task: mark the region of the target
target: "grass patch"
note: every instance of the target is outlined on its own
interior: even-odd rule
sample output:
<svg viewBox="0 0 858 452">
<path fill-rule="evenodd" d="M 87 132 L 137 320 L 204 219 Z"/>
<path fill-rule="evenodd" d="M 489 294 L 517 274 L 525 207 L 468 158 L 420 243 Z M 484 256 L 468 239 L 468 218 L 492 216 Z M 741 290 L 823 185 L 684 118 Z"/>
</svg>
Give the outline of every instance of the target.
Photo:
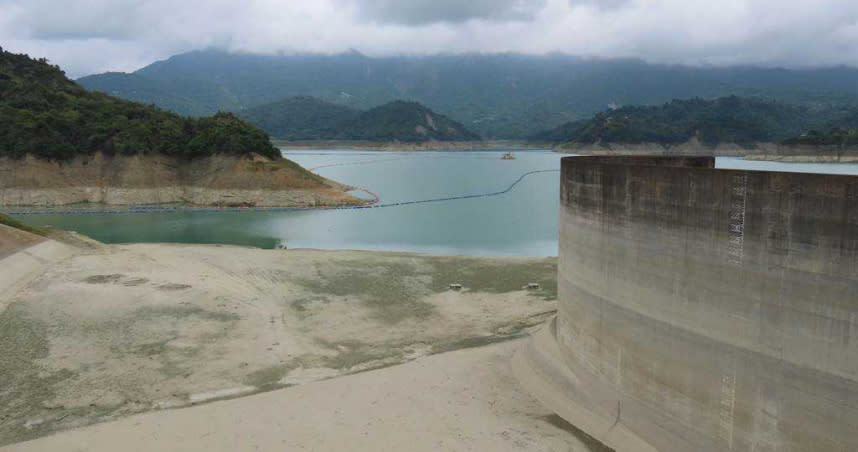
<svg viewBox="0 0 858 452">
<path fill-rule="evenodd" d="M 123 282 L 123 285 L 127 287 L 133 287 L 141 285 L 149 282 L 150 281 L 146 278 L 132 278 L 134 279 L 130 279 Z"/>
<path fill-rule="evenodd" d="M 112 274 L 108 275 L 96 275 L 90 276 L 84 279 L 84 282 L 91 284 L 103 284 L 116 283 L 125 276 L 121 274 Z"/>
<path fill-rule="evenodd" d="M 65 370 L 49 373 L 35 362 L 39 359 L 47 357 L 49 352 L 48 329 L 44 323 L 30 317 L 22 303 L 13 302 L 0 315 L 0 381 L 2 385 L 0 392 L 0 446 L 30 439 L 45 435 L 55 430 L 51 411 L 44 404 L 55 397 L 53 386 L 76 375 L 73 371 Z M 26 421 L 44 417 L 45 422 L 28 428 L 23 425 Z"/>
<path fill-rule="evenodd" d="M 132 353 L 144 356 L 156 356 L 161 355 L 166 352 L 167 348 L 167 344 L 171 339 L 167 339 L 163 340 L 139 345 L 133 347 L 131 351 Z"/>
<path fill-rule="evenodd" d="M 432 346 L 432 354 L 443 353 L 463 349 L 481 347 L 514 339 L 521 337 L 521 334 L 511 334 L 513 335 L 503 336 L 494 335 L 488 336 L 472 337 L 436 345 Z"/>
<path fill-rule="evenodd" d="M 421 300 L 427 294 L 425 287 L 416 280 L 419 275 L 417 269 L 414 265 L 402 263 L 378 263 L 374 264 L 343 262 L 331 271 L 323 267 L 317 268 L 322 275 L 320 279 L 300 279 L 296 281 L 306 289 L 316 294 L 323 294 L 339 296 L 357 296 L 373 313 L 375 317 L 387 323 L 396 323 L 409 318 L 424 319 L 434 314 L 436 310 L 432 305 Z"/>
<path fill-rule="evenodd" d="M 225 322 L 239 321 L 241 317 L 237 314 L 228 312 L 218 312 L 205 310 L 197 306 L 181 305 L 175 306 L 146 306 L 136 310 L 135 318 L 139 320 L 142 319 L 151 319 L 159 317 L 186 318 L 184 317 L 195 316 L 204 319 Z"/>
<path fill-rule="evenodd" d="M 278 383 L 286 374 L 297 366 L 293 366 L 284 364 L 282 365 L 278 365 L 266 367 L 253 372 L 249 374 L 245 377 L 245 384 L 250 385 L 262 390 L 273 389 L 282 386 Z"/>
<path fill-rule="evenodd" d="M 336 264 L 316 267 L 320 277 L 311 279 L 299 279 L 295 281 L 315 295 L 356 296 L 380 319 L 389 323 L 396 323 L 406 319 L 425 319 L 435 313 L 435 308 L 422 299 L 428 295 L 447 291 L 450 283 L 461 283 L 472 292 L 503 293 L 518 291 L 527 283 L 538 283 L 541 289 L 529 292 L 546 300 L 553 300 L 557 298 L 556 259 L 515 262 L 462 258 L 422 257 L 408 262 L 387 260 L 383 262 L 373 261 L 343 261 Z M 295 302 L 292 306 L 296 311 L 303 312 L 314 298 L 309 297 Z"/>
<path fill-rule="evenodd" d="M 312 296 L 296 299 L 290 303 L 291 308 L 300 314 L 305 313 L 308 309 L 309 306 L 321 304 L 328 304 L 330 301 L 326 297 L 320 296 Z"/>
<path fill-rule="evenodd" d="M 433 268 L 431 289 L 435 292 L 443 292 L 449 290 L 449 283 L 461 283 L 470 291 L 493 293 L 502 293 L 518 291 L 527 283 L 540 283 L 540 289 L 531 292 L 548 300 L 554 300 L 557 296 L 557 265 L 553 259 L 534 262 L 510 262 L 498 263 L 462 258 L 436 258 L 432 260 Z"/>
<path fill-rule="evenodd" d="M 167 283 L 169 284 L 163 284 L 157 287 L 159 290 L 168 291 L 176 291 L 185 290 L 191 288 L 192 286 L 185 284 Z"/>
</svg>

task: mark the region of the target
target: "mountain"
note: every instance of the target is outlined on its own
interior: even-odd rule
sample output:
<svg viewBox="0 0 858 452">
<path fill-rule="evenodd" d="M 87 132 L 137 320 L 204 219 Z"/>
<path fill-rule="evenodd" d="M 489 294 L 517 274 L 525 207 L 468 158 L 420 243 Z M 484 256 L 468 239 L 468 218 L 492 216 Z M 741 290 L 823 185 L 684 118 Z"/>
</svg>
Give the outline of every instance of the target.
<svg viewBox="0 0 858 452">
<path fill-rule="evenodd" d="M 303 140 L 332 139 L 338 134 L 338 127 L 348 121 L 354 120 L 362 112 L 352 108 L 323 101 L 307 96 L 297 96 L 251 108 L 237 113 L 245 120 L 259 127 L 276 138 L 287 140 Z"/>
<path fill-rule="evenodd" d="M 363 112 L 308 97 L 295 97 L 253 108 L 241 113 L 241 116 L 278 138 L 290 140 L 334 140 L 419 143 L 430 141 L 479 141 L 480 137 L 467 129 L 461 124 L 435 112 L 416 102 L 394 101 Z"/>
<path fill-rule="evenodd" d="M 395 101 L 371 109 L 362 113 L 354 119 L 343 124 L 337 135 L 337 139 L 350 140 L 419 142 L 431 141 L 480 141 L 480 136 L 468 130 L 461 124 L 435 112 L 416 102 L 400 101 Z"/>
<path fill-rule="evenodd" d="M 849 123 L 857 110 L 845 108 L 813 108 L 786 104 L 769 100 L 730 96 L 711 100 L 698 99 L 674 100 L 660 106 L 629 106 L 600 112 L 588 120 L 569 122 L 556 128 L 531 136 L 531 140 L 546 142 L 586 144 L 643 144 L 648 143 L 669 146 L 685 143 L 693 139 L 710 146 L 727 143 L 749 146 L 762 142 L 780 142 L 810 129 L 827 125 Z"/>
<path fill-rule="evenodd" d="M 732 95 L 763 97 L 803 104 L 811 107 L 858 102 L 858 70 L 852 68 L 792 69 L 741 67 L 697 67 L 653 64 L 631 59 L 590 59 L 561 55 L 538 56 L 506 54 L 368 57 L 353 52 L 339 55 L 270 55 L 234 54 L 218 51 L 194 51 L 154 63 L 131 74 L 109 73 L 85 77 L 79 80 L 83 86 L 125 98 L 154 104 L 184 114 L 195 115 L 210 114 L 219 110 L 238 111 L 292 96 L 310 96 L 347 106 L 365 109 L 398 99 L 415 100 L 458 121 L 486 138 L 522 138 L 576 119 L 585 119 L 611 105 L 656 105 L 678 98 L 712 98 Z"/>
<path fill-rule="evenodd" d="M 103 94 L 88 91 L 66 77 L 58 67 L 50 65 L 44 60 L 36 60 L 0 49 L 0 127 L 0 156 L 19 157 L 30 154 L 48 158 L 65 159 L 81 154 L 89 154 L 101 151 L 110 153 L 133 154 L 158 153 L 181 156 L 200 156 L 222 153 L 242 155 L 254 153 L 273 159 L 280 159 L 280 151 L 272 146 L 266 133 L 227 113 L 220 113 L 212 117 L 188 118 L 150 106 L 118 99 Z"/>
</svg>

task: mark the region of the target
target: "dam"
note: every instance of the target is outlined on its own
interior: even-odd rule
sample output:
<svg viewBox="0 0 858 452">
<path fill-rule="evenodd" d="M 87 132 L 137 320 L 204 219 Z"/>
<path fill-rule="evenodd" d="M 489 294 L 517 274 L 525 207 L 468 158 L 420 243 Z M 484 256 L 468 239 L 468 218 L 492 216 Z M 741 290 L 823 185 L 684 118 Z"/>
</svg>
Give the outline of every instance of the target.
<svg viewBox="0 0 858 452">
<path fill-rule="evenodd" d="M 714 169 L 714 157 L 567 157 L 562 160 L 559 222 L 558 313 L 513 359 L 513 370 L 525 388 L 560 417 L 617 451 L 858 451 L 858 295 L 858 176 L 811 174 Z"/>
</svg>

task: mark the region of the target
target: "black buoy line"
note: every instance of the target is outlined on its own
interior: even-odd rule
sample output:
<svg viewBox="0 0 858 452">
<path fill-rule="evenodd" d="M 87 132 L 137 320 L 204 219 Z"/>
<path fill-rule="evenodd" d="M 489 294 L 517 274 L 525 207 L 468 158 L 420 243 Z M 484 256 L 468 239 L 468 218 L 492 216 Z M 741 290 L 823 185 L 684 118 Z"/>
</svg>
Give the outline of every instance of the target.
<svg viewBox="0 0 858 452">
<path fill-rule="evenodd" d="M 428 203 L 451 201 L 458 200 L 479 198 L 499 196 L 508 193 L 517 185 L 528 176 L 542 173 L 559 172 L 559 169 L 551 169 L 549 170 L 536 170 L 524 173 L 504 190 L 488 193 L 455 196 L 451 197 L 439 198 L 411 201 L 406 201 L 394 203 L 379 204 L 363 206 L 351 206 L 346 208 L 356 209 L 363 208 L 379 208 Z"/>
<path fill-rule="evenodd" d="M 395 157 L 380 159 L 356 161 L 357 162 L 345 162 L 326 164 L 308 168 L 308 171 L 314 172 L 319 169 L 334 167 L 349 166 L 361 165 L 396 161 L 410 159 L 414 158 L 414 154 Z M 484 160 L 497 160 L 495 157 L 479 156 L 469 157 L 457 155 L 432 155 L 431 159 L 451 159 Z M 313 154 L 316 155 L 336 155 L 334 154 Z M 356 154 L 359 155 L 371 155 L 369 154 Z"/>
<path fill-rule="evenodd" d="M 6 213 L 12 215 L 86 215 L 116 214 L 129 213 L 169 213 L 190 211 L 191 212 L 244 212 L 248 211 L 269 212 L 278 212 L 324 210 L 354 210 L 373 209 L 442 202 L 499 196 L 508 193 L 527 177 L 536 174 L 560 172 L 560 169 L 546 169 L 526 172 L 503 190 L 493 192 L 476 194 L 389 203 L 376 203 L 353 206 L 327 206 L 305 207 L 186 207 L 182 206 L 166 207 L 161 206 L 155 207 L 140 206 L 117 209 L 101 209 L 33 210 L 11 211 Z M 354 188 L 374 194 L 368 190 L 357 187 Z"/>
<path fill-rule="evenodd" d="M 372 160 L 368 160 L 353 162 L 347 162 L 328 164 L 318 166 L 309 168 L 306 170 L 313 172 L 319 169 L 327 168 L 332 167 L 347 166 L 360 165 L 385 162 L 396 161 L 406 159 L 409 157 L 397 157 L 395 158 L 380 159 Z"/>
</svg>

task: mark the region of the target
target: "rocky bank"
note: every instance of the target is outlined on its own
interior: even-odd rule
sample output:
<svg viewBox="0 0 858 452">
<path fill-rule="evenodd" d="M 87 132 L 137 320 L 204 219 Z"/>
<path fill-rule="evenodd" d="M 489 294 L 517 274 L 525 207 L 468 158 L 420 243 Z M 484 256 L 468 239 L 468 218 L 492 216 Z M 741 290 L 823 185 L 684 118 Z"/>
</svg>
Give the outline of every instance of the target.
<svg viewBox="0 0 858 452">
<path fill-rule="evenodd" d="M 20 159 L 0 158 L 0 207 L 17 206 L 59 206 L 86 203 L 121 205 L 183 203 L 195 205 L 304 207 L 361 204 L 363 201 L 346 193 L 351 188 L 311 173 L 289 160 L 271 160 L 258 155 L 238 156 L 220 154 L 192 159 L 156 154 L 126 156 L 98 153 L 65 161 L 48 160 L 29 155 Z"/>
</svg>

